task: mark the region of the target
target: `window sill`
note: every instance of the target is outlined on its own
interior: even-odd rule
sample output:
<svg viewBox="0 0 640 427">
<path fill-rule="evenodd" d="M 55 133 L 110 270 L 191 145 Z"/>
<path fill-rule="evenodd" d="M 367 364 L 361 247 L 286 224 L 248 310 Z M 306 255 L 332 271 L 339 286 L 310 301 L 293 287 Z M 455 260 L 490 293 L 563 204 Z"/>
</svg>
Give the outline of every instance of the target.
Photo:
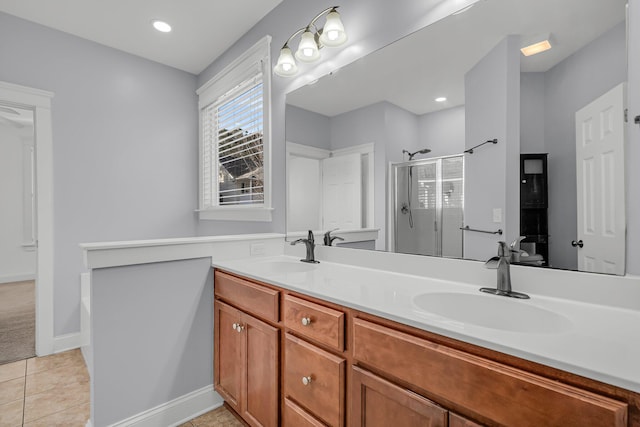
<svg viewBox="0 0 640 427">
<path fill-rule="evenodd" d="M 213 208 L 198 210 L 199 220 L 212 220 L 235 221 L 271 222 L 273 208 L 261 207 L 225 207 L 223 208 Z"/>
</svg>

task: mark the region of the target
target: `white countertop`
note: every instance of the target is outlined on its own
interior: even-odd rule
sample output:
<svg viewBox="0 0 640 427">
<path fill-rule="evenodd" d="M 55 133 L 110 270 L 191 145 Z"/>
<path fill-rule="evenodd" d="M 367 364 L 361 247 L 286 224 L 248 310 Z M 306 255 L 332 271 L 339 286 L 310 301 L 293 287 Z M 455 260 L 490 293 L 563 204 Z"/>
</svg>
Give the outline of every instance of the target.
<svg viewBox="0 0 640 427">
<path fill-rule="evenodd" d="M 574 300 L 527 292 L 532 297 L 528 300 L 518 300 L 481 293 L 477 290 L 486 284 L 470 284 L 325 261 L 315 265 L 301 264 L 309 267 L 299 267 L 310 271 L 283 272 L 280 263 L 299 263 L 299 257 L 283 256 L 261 257 L 212 262 L 214 267 L 359 310 L 401 323 L 570 372 L 640 393 L 640 311 L 621 307 Z M 465 313 L 488 319 L 500 319 L 501 313 L 511 312 L 503 320 L 507 328 L 518 323 L 508 316 L 516 316 L 519 311 L 535 311 L 548 318 L 534 322 L 529 333 L 481 326 L 460 320 L 464 313 L 452 313 L 452 317 L 441 316 L 419 308 L 413 299 L 423 293 L 471 294 L 472 302 L 489 303 L 488 307 L 509 303 L 509 310 L 487 310 L 483 313 Z M 549 318 L 560 318 L 563 326 L 556 330 L 542 327 L 543 332 L 534 331 Z M 478 298 L 493 299 L 485 301 Z"/>
</svg>

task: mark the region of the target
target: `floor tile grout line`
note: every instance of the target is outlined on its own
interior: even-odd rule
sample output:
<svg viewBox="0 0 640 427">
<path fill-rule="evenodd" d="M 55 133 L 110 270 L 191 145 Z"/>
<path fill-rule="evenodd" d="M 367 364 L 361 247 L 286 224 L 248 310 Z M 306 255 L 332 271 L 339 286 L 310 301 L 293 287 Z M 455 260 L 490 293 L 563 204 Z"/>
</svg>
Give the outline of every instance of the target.
<svg viewBox="0 0 640 427">
<path fill-rule="evenodd" d="M 36 419 L 30 420 L 29 423 L 32 423 L 50 416 L 57 414 L 61 412 L 67 411 L 89 403 L 90 402 L 84 402 L 79 404 L 65 408 L 61 410 L 51 413 L 45 415 Z M 23 417 L 23 425 L 24 423 L 24 415 Z"/>
<path fill-rule="evenodd" d="M 26 403 L 27 375 L 27 360 L 29 359 L 25 359 L 24 366 L 24 375 L 23 392 L 23 396 L 22 415 L 21 426 L 24 426 L 25 411 Z"/>
</svg>

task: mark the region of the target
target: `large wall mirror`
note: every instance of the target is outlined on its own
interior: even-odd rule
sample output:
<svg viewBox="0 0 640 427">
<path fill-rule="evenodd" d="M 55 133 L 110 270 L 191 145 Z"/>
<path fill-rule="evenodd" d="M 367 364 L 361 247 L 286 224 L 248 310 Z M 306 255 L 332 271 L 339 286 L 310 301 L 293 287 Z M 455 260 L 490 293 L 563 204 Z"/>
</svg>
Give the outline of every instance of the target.
<svg viewBox="0 0 640 427">
<path fill-rule="evenodd" d="M 365 229 L 361 239 L 346 239 L 349 246 L 417 254 L 485 260 L 495 254 L 497 240 L 508 241 L 518 253 L 516 261 L 528 265 L 624 275 L 625 242 L 624 117 L 627 70 L 625 0 L 482 0 L 466 11 L 448 17 L 364 57 L 287 95 L 286 118 L 287 162 L 287 234 L 297 237 L 308 228 L 320 233 L 335 228 L 334 236 Z M 552 49 L 526 57 L 520 49 L 541 40 L 549 40 Z"/>
</svg>

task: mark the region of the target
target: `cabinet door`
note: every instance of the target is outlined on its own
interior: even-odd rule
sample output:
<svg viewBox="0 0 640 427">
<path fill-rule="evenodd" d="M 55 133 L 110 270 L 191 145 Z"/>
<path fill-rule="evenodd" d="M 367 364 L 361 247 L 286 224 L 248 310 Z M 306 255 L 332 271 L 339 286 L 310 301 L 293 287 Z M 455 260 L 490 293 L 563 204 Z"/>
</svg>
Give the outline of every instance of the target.
<svg viewBox="0 0 640 427">
<path fill-rule="evenodd" d="M 326 425 L 319 421 L 297 405 L 288 399 L 285 399 L 284 412 L 283 417 L 284 421 L 283 426 L 286 427 L 326 427 Z"/>
<path fill-rule="evenodd" d="M 449 412 L 449 427 L 484 427 L 480 424 L 476 423 L 461 416 L 455 413 Z"/>
<path fill-rule="evenodd" d="M 353 365 L 351 426 L 374 427 L 401 426 L 406 427 L 446 427 L 448 423 L 448 412 L 427 399 L 409 390 L 405 389 Z"/>
<path fill-rule="evenodd" d="M 246 399 L 243 416 L 251 425 L 269 427 L 277 427 L 278 423 L 279 391 L 278 383 L 279 375 L 279 330 L 263 322 L 248 315 L 243 315 L 244 325 L 243 333 L 246 337 Z"/>
<path fill-rule="evenodd" d="M 214 304 L 215 317 L 214 322 L 214 381 L 215 389 L 236 412 L 241 413 L 242 391 L 244 363 L 244 336 L 236 330 L 242 319 L 242 312 L 216 300 Z"/>
</svg>

